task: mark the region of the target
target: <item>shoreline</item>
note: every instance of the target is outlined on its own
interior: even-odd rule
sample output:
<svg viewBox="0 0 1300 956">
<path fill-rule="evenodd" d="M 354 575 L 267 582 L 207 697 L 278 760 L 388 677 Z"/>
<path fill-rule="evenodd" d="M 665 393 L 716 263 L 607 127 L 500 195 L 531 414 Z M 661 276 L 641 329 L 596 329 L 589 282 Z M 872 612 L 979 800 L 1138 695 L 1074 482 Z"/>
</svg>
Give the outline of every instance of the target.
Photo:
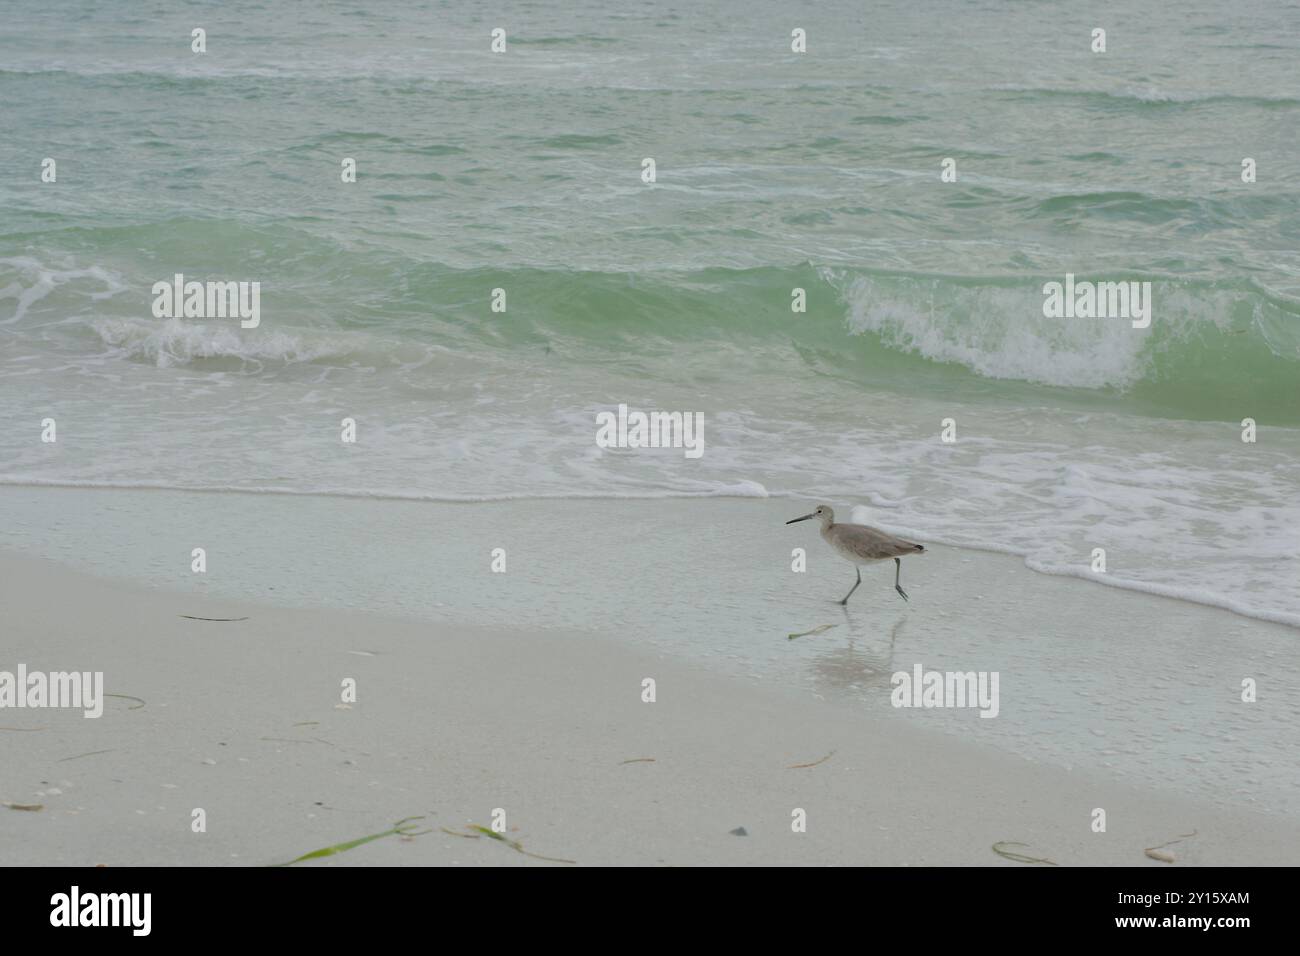
<svg viewBox="0 0 1300 956">
<path fill-rule="evenodd" d="M 9 655 L 31 668 L 104 670 L 110 702 L 99 720 L 66 711 L 3 711 L 9 753 L 0 799 L 42 811 L 0 810 L 5 865 L 266 865 L 383 830 L 411 815 L 433 831 L 410 839 L 394 835 L 307 865 L 566 865 L 523 855 L 496 841 L 455 838 L 439 829 L 491 824 L 494 809 L 506 810 L 506 836 L 533 854 L 597 865 L 789 864 L 1018 865 L 992 851 L 1003 840 L 1028 845 L 1003 849 L 1066 865 L 1164 865 L 1142 851 L 1196 830 L 1170 849 L 1180 865 L 1294 864 L 1300 824 L 1294 817 L 1216 806 L 1159 790 L 1136 788 L 1092 772 L 1048 766 L 788 687 L 760 686 L 617 642 L 568 633 L 471 628 L 350 611 L 305 611 L 127 585 L 82 574 L 30 556 L 0 555 L 10 612 Z M 339 707 L 340 680 L 357 680 L 357 703 Z M 1095 807 L 1107 810 L 1108 832 L 1090 832 Z M 643 703 L 641 680 L 656 679 L 657 700 Z M 191 832 L 193 809 L 206 811 L 207 832 Z M 807 832 L 790 830 L 794 810 L 806 810 Z M 223 624 L 180 617 L 249 618 Z"/>
<path fill-rule="evenodd" d="M 191 487 L 133 482 L 73 482 L 35 479 L 7 480 L 0 478 L 0 489 L 145 493 L 303 498 L 344 501 L 464 506 L 518 503 L 572 502 L 627 503 L 718 500 L 725 501 L 784 501 L 799 502 L 811 500 L 800 494 L 768 491 L 760 485 L 763 493 L 743 494 L 732 491 L 688 493 L 682 492 L 617 496 L 586 494 L 550 494 L 465 497 L 405 494 L 385 492 L 369 493 L 334 490 L 228 486 Z M 1300 616 L 1282 612 L 1249 608 L 1223 597 L 1194 597 L 1186 588 L 1098 575 L 1077 567 L 1048 564 L 1010 546 L 981 545 L 928 535 L 916 529 L 883 523 L 865 508 L 861 520 L 855 515 L 845 519 L 873 523 L 898 536 L 929 541 L 949 548 L 1013 557 L 1034 573 L 1050 577 L 1068 577 L 1093 584 L 1227 612 L 1242 618 L 1294 628 L 1300 637 Z"/>
</svg>

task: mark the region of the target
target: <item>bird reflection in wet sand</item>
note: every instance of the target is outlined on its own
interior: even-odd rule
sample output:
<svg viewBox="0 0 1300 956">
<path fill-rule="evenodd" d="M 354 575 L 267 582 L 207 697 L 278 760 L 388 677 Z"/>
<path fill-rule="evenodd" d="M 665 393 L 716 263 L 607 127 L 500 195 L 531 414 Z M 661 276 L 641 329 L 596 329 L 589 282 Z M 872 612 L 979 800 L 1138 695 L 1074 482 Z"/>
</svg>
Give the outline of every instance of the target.
<svg viewBox="0 0 1300 956">
<path fill-rule="evenodd" d="M 843 690 L 856 691 L 879 687 L 889 688 L 894 670 L 893 659 L 895 643 L 906 622 L 902 617 L 891 629 L 888 646 L 877 645 L 864 650 L 858 650 L 853 639 L 849 639 L 847 647 L 841 646 L 818 655 L 811 661 L 809 667 L 819 686 Z"/>
</svg>

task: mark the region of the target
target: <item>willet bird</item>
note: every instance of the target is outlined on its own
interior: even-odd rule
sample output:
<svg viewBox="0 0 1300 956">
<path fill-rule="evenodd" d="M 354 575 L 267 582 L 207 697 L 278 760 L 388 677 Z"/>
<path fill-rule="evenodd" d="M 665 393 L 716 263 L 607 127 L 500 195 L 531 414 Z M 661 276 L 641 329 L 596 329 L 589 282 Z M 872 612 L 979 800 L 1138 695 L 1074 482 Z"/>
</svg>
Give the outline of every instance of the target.
<svg viewBox="0 0 1300 956">
<path fill-rule="evenodd" d="M 865 525 L 846 523 L 835 523 L 833 509 L 823 504 L 811 513 L 785 523 L 790 524 L 814 518 L 820 519 L 822 536 L 838 554 L 857 566 L 857 582 L 839 603 L 844 606 L 861 582 L 860 566 L 871 562 L 885 560 L 892 558 L 896 565 L 895 590 L 907 602 L 908 596 L 899 583 L 902 556 L 925 552 L 923 546 L 899 538 L 878 529 Z"/>
</svg>

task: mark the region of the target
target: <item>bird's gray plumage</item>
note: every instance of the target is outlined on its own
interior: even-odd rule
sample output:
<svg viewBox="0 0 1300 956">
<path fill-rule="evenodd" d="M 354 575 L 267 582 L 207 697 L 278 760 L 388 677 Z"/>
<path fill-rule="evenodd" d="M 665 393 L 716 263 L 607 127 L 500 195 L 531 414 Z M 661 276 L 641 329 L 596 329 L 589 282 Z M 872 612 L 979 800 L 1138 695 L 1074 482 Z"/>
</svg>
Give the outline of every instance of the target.
<svg viewBox="0 0 1300 956">
<path fill-rule="evenodd" d="M 859 524 L 835 522 L 833 508 L 823 505 L 808 515 L 790 520 L 787 524 L 818 517 L 821 524 L 820 533 L 824 540 L 842 557 L 859 567 L 875 561 L 893 559 L 896 564 L 896 591 L 907 601 L 907 594 L 901 587 L 898 580 L 901 569 L 900 557 L 924 552 L 925 548 L 921 545 L 895 536 L 876 528 Z M 845 604 L 862 579 L 858 571 L 858 581 L 840 603 Z"/>
</svg>

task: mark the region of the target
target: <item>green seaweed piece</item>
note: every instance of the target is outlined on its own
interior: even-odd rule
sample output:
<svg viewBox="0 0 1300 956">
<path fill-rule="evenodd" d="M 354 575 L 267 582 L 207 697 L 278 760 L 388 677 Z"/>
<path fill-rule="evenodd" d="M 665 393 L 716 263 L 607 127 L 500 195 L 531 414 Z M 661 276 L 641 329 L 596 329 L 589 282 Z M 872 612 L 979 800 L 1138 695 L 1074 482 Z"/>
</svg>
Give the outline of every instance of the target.
<svg viewBox="0 0 1300 956">
<path fill-rule="evenodd" d="M 422 815 L 405 818 L 396 822 L 391 829 L 379 833 L 366 836 L 347 842 L 337 844 L 310 852 L 285 863 L 271 865 L 279 867 L 288 866 L 307 860 L 322 858 L 350 850 L 365 844 L 391 835 L 414 836 L 430 832 L 430 830 L 417 830 L 410 825 L 410 821 L 425 819 Z"/>
<path fill-rule="evenodd" d="M 823 624 L 805 632 L 788 634 L 788 639 L 791 640 L 800 637 L 818 634 L 837 626 L 836 624 Z"/>
<path fill-rule="evenodd" d="M 1020 846 L 1029 846 L 1024 843 L 1004 841 L 999 841 L 992 846 L 993 851 L 1000 856 L 1013 861 L 1033 864 L 1040 863 L 1055 866 L 1060 865 L 1053 861 L 1043 858 L 1036 858 L 1015 852 L 1003 850 L 999 847 Z"/>
<path fill-rule="evenodd" d="M 143 708 L 146 704 L 146 701 L 140 698 L 129 695 L 119 694 L 107 694 L 107 693 L 102 696 L 131 700 L 140 702 L 138 706 L 129 707 L 128 710 L 134 710 Z"/>
<path fill-rule="evenodd" d="M 545 861 L 577 865 L 575 861 L 566 859 L 549 857 L 527 851 L 520 842 L 508 838 L 489 828 L 478 825 L 469 825 L 466 829 L 475 831 L 479 834 L 503 843 L 523 855 Z M 479 837 L 467 834 L 458 834 L 447 831 L 443 828 L 445 832 L 451 833 L 458 836 L 467 836 L 472 839 Z"/>
<path fill-rule="evenodd" d="M 79 759 L 90 756 L 112 752 L 116 749 L 114 748 L 104 750 L 94 751 L 59 759 L 55 762 L 64 762 Z"/>
</svg>

